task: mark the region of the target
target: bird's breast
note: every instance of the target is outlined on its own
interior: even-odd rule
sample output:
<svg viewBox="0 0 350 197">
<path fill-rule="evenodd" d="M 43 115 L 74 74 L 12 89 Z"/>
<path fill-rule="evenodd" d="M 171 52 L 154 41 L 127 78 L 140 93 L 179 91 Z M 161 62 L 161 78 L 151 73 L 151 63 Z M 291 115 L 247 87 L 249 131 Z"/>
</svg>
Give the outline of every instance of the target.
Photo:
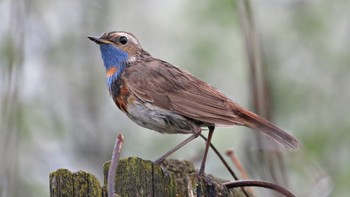
<svg viewBox="0 0 350 197">
<path fill-rule="evenodd" d="M 106 71 L 106 75 L 107 79 L 113 76 L 117 73 L 118 70 L 117 67 L 112 67 L 107 70 Z"/>
<path fill-rule="evenodd" d="M 127 108 L 128 104 L 135 102 L 135 98 L 130 92 L 126 82 L 125 82 L 120 79 L 112 82 L 110 87 L 109 88 L 110 93 L 113 99 L 113 100 L 120 110 L 126 113 L 128 112 Z"/>
</svg>

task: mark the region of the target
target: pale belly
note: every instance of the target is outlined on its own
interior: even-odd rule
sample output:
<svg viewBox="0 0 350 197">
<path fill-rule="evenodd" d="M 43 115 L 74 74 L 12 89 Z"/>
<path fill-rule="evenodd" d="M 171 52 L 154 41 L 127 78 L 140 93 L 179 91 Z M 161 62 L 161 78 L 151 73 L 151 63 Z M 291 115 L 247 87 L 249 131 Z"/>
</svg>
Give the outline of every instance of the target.
<svg viewBox="0 0 350 197">
<path fill-rule="evenodd" d="M 156 106 L 152 106 L 150 103 L 142 104 L 137 101 L 131 102 L 133 103 L 128 103 L 127 108 L 127 116 L 136 123 L 141 126 L 162 133 L 172 134 L 176 134 L 180 133 L 187 134 L 200 132 L 201 130 L 200 126 L 196 124 L 191 120 L 188 119 L 183 116 L 177 114 L 168 110 L 165 110 Z"/>
</svg>

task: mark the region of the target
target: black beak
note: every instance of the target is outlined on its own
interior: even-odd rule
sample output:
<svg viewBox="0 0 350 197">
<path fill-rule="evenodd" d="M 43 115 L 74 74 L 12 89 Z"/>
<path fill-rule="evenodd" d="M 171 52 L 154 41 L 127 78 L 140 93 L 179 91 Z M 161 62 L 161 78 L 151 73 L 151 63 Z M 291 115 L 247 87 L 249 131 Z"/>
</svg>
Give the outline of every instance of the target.
<svg viewBox="0 0 350 197">
<path fill-rule="evenodd" d="M 106 40 L 96 37 L 92 36 L 88 36 L 89 39 L 97 44 L 108 44 L 111 42 L 107 40 Z"/>
</svg>

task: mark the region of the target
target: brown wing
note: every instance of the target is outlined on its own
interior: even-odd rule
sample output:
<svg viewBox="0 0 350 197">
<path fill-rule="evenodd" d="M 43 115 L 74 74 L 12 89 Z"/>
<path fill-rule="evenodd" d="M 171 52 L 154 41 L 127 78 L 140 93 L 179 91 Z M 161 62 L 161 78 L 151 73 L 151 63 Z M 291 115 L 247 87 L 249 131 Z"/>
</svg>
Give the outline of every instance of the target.
<svg viewBox="0 0 350 197">
<path fill-rule="evenodd" d="M 155 59 L 146 63 L 148 64 L 136 63 L 127 68 L 124 75 L 127 79 L 129 89 L 140 99 L 165 109 L 174 111 L 182 115 L 205 123 L 225 125 L 242 124 L 232 110 L 232 102 L 222 94 L 204 82 L 185 71 L 179 68 L 173 66 L 163 61 Z"/>
<path fill-rule="evenodd" d="M 128 86 L 130 90 L 140 99 L 167 110 L 171 110 L 186 117 L 206 123 L 217 125 L 243 125 L 261 131 L 287 147 L 292 148 L 298 147 L 298 141 L 293 137 L 273 124 L 257 115 L 245 109 L 229 99 L 206 83 L 195 77 L 186 71 L 171 65 L 166 62 L 157 59 L 153 59 L 143 63 L 135 63 L 126 69 L 122 77 L 127 78 Z"/>
</svg>

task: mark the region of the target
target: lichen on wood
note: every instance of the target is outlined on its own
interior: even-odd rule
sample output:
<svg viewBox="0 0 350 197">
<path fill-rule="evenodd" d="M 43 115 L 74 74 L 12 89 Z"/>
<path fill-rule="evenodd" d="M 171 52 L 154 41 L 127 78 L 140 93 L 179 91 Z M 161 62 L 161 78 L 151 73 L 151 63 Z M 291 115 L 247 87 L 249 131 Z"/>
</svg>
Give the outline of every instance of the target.
<svg viewBox="0 0 350 197">
<path fill-rule="evenodd" d="M 118 168 L 116 172 L 115 183 L 115 192 L 121 196 L 125 197 L 130 196 L 136 196 L 134 197 L 143 196 L 176 196 L 176 185 L 175 180 L 172 174 L 167 174 L 163 172 L 159 165 L 155 165 L 153 162 L 134 157 L 131 157 L 126 159 L 122 159 L 119 161 Z M 110 161 L 104 164 L 104 184 L 107 185 L 108 169 L 109 171 Z"/>
<path fill-rule="evenodd" d="M 102 197 L 102 191 L 100 183 L 96 177 L 92 174 L 82 171 L 80 171 L 73 173 L 66 169 L 59 169 L 50 174 L 50 196 L 53 197 L 65 197 L 65 196 L 69 197 L 73 196 L 80 197 L 88 196 L 89 197 Z"/>
<path fill-rule="evenodd" d="M 207 180 L 203 179 L 203 177 L 198 176 L 197 172 L 194 167 L 192 163 L 188 161 L 182 161 L 170 159 L 164 161 L 163 164 L 164 166 L 169 172 L 174 173 L 176 179 L 177 187 L 177 192 L 178 196 L 184 196 L 188 197 L 193 196 L 202 196 L 209 197 L 213 196 L 234 197 L 239 197 L 245 195 L 239 189 L 235 189 L 229 190 L 221 184 L 225 181 L 210 175 L 205 177 L 212 183 L 208 184 Z"/>
<path fill-rule="evenodd" d="M 240 189 L 233 189 L 229 190 L 222 184 L 222 180 L 209 176 L 211 184 L 208 185 L 206 181 L 199 177 L 192 163 L 187 161 L 169 160 L 165 160 L 163 163 L 164 168 L 150 161 L 134 157 L 120 159 L 115 177 L 115 193 L 122 197 L 126 197 L 130 196 L 135 197 L 147 196 L 172 197 L 187 197 L 198 196 L 209 197 L 214 196 L 237 197 L 245 196 Z M 110 163 L 110 160 L 103 165 L 104 181 L 103 187 L 94 175 L 81 171 L 73 173 L 65 169 L 60 169 L 50 174 L 50 197 L 80 196 L 99 197 L 107 197 L 107 180 Z"/>
</svg>

